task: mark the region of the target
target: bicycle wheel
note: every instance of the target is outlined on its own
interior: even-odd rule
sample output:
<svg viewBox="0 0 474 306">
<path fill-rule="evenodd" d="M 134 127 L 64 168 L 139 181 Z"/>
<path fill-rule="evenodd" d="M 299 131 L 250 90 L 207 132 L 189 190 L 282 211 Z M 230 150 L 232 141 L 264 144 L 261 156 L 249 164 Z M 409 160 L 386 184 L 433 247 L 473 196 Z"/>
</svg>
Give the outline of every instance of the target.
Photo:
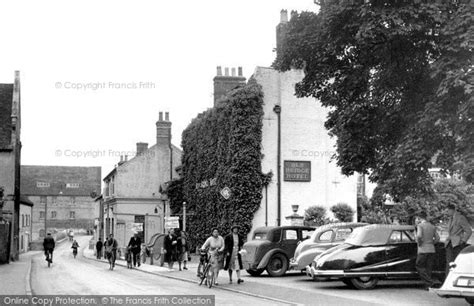
<svg viewBox="0 0 474 306">
<path fill-rule="evenodd" d="M 202 274 L 200 278 L 201 278 L 201 280 L 199 284 L 200 286 L 205 281 L 203 280 L 207 280 L 207 276 L 210 269 L 210 264 L 206 264 L 203 270 Z"/>
<path fill-rule="evenodd" d="M 206 276 L 207 280 L 208 283 L 207 284 L 210 289 L 213 286 L 214 282 L 214 272 L 212 271 L 208 271 L 207 278 Z"/>
</svg>

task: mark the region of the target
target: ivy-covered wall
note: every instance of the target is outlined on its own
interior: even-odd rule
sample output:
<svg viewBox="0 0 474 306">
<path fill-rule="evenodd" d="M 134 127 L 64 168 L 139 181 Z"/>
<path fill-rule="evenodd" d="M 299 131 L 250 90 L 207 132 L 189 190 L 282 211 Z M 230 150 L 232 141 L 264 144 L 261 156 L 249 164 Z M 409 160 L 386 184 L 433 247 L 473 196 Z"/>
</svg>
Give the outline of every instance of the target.
<svg viewBox="0 0 474 306">
<path fill-rule="evenodd" d="M 222 235 L 228 234 L 233 223 L 241 225 L 241 234 L 247 234 L 252 227 L 253 217 L 261 202 L 263 185 L 266 179 L 261 170 L 261 145 L 262 141 L 263 93 L 260 86 L 252 78 L 246 85 L 229 93 L 226 99 L 213 108 L 198 115 L 184 131 L 182 137 L 183 194 L 188 205 L 190 215 L 187 221 L 187 231 L 190 236 L 190 241 L 193 246 L 202 244 L 209 235 L 213 227 L 218 227 Z M 225 199 L 219 192 L 225 187 L 231 188 L 231 195 L 229 199 Z"/>
</svg>

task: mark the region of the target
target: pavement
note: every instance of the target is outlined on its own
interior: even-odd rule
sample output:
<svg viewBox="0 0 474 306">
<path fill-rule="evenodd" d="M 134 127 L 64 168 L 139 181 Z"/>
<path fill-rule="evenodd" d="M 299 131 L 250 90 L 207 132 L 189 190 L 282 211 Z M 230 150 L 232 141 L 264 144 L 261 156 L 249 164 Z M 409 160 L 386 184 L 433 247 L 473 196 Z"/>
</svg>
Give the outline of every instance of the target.
<svg viewBox="0 0 474 306">
<path fill-rule="evenodd" d="M 32 259 L 35 256 L 44 252 L 42 251 L 29 251 L 19 255 L 19 261 L 13 261 L 8 264 L 0 265 L 0 272 L 1 278 L 0 285 L 0 295 L 31 295 L 32 293 L 30 281 L 31 277 L 30 278 L 31 273 Z M 59 244 L 65 241 L 67 239 L 63 239 L 55 243 Z"/>
<path fill-rule="evenodd" d="M 31 295 L 30 275 L 31 273 L 31 261 L 32 257 L 43 252 L 41 251 L 30 251 L 19 255 L 19 261 L 10 262 L 9 264 L 0 265 L 0 274 L 2 279 L 0 289 L 0 295 Z"/>
</svg>

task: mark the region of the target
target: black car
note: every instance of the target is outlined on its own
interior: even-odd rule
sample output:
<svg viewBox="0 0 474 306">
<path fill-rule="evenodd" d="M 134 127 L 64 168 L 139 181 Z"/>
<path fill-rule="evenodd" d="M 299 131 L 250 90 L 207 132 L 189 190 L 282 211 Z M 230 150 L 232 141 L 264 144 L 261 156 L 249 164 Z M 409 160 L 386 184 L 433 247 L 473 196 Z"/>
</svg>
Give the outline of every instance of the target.
<svg viewBox="0 0 474 306">
<path fill-rule="evenodd" d="M 289 267 L 289 259 L 292 258 L 298 243 L 306 239 L 310 238 L 316 228 L 304 226 L 276 226 L 272 227 L 261 227 L 256 229 L 252 235 L 252 239 L 243 245 L 243 253 L 242 258 L 243 266 L 251 276 L 258 276 L 266 269 L 269 275 L 274 276 L 281 276 L 285 274 Z"/>
<path fill-rule="evenodd" d="M 316 257 L 311 265 L 306 268 L 307 274 L 313 278 L 340 278 L 346 285 L 359 289 L 370 289 L 375 287 L 380 278 L 419 278 L 415 266 L 417 254 L 417 244 L 415 240 L 415 227 L 406 225 L 370 225 L 363 227 L 356 228 L 343 244 L 330 249 Z M 442 243 L 437 243 L 436 248 L 436 258 L 433 270 L 433 276 L 443 280 L 445 272 L 445 250 Z"/>
</svg>

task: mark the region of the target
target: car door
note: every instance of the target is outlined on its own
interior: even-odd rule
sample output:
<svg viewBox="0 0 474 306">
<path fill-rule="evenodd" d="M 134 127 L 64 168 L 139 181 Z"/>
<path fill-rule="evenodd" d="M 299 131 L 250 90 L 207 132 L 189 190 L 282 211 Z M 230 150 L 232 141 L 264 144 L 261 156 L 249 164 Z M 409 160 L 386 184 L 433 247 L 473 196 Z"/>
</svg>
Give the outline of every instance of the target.
<svg viewBox="0 0 474 306">
<path fill-rule="evenodd" d="M 386 246 L 386 271 L 391 274 L 398 275 L 412 274 L 416 272 L 415 266 L 417 254 L 417 245 L 414 239 L 414 234 L 408 231 L 400 230 L 393 230 L 390 235 L 389 239 Z"/>
<path fill-rule="evenodd" d="M 287 257 L 287 258 L 291 258 L 293 255 L 300 239 L 301 239 L 301 231 L 298 232 L 298 229 L 289 228 L 283 230 L 282 233 L 281 247 L 284 251 Z"/>
</svg>

